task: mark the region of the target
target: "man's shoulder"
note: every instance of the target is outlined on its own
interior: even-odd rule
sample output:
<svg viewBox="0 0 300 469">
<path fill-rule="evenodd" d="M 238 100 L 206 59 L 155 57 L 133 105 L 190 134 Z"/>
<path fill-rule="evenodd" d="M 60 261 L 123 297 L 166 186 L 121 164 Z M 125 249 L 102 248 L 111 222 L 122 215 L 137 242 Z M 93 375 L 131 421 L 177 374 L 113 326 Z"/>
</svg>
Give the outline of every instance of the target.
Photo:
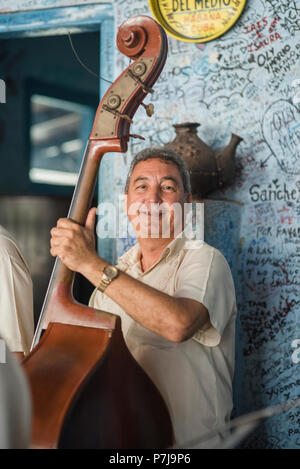
<svg viewBox="0 0 300 469">
<path fill-rule="evenodd" d="M 212 256 L 223 257 L 224 259 L 224 255 L 221 252 L 221 251 L 205 242 L 206 241 L 191 239 L 192 240 L 185 239 L 187 240 L 183 240 L 182 246 L 182 250 L 184 250 L 185 254 L 191 256 L 191 257 L 196 256 L 203 256 L 208 255 Z"/>
<path fill-rule="evenodd" d="M 230 271 L 229 263 L 223 253 L 218 249 L 211 245 L 210 245 L 203 241 L 193 240 L 189 240 L 184 243 L 182 247 L 183 253 L 183 260 L 185 264 L 188 263 L 194 264 L 199 263 L 207 265 L 207 267 L 212 266 L 218 266 L 222 265 L 226 269 Z"/>
</svg>

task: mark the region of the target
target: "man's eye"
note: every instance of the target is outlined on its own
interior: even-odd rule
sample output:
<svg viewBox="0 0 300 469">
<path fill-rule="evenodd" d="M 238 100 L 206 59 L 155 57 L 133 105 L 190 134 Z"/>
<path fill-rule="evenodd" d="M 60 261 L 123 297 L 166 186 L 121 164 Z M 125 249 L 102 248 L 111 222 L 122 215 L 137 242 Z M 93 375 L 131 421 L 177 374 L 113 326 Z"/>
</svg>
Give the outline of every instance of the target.
<svg viewBox="0 0 300 469">
<path fill-rule="evenodd" d="M 165 185 L 167 186 L 162 186 L 162 189 L 165 190 L 169 191 L 173 191 L 176 189 L 172 186 Z"/>
<path fill-rule="evenodd" d="M 144 184 L 137 186 L 136 189 L 142 189 L 146 188 L 146 185 Z"/>
</svg>

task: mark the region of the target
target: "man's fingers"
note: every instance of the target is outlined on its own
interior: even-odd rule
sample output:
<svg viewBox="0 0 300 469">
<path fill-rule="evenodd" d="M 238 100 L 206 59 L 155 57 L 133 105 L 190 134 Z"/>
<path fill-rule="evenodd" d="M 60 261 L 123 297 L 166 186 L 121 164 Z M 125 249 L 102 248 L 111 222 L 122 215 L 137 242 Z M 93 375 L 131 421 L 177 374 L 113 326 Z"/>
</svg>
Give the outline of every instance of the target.
<svg viewBox="0 0 300 469">
<path fill-rule="evenodd" d="M 59 218 L 57 222 L 57 226 L 58 228 L 67 229 L 77 229 L 81 226 L 72 220 L 67 218 Z"/>
<path fill-rule="evenodd" d="M 56 238 L 60 238 L 73 239 L 75 232 L 75 230 L 68 228 L 61 228 L 53 227 L 50 232 L 51 236 Z"/>
<path fill-rule="evenodd" d="M 57 247 L 53 246 L 51 246 L 50 250 L 50 254 L 55 257 L 58 256 L 58 251 Z"/>
<path fill-rule="evenodd" d="M 62 218 L 58 219 L 57 223 L 57 227 L 62 228 L 70 227 L 70 224 L 75 223 L 70 220 L 66 218 Z"/>
<path fill-rule="evenodd" d="M 65 237 L 55 237 L 57 236 L 50 238 L 50 245 L 54 247 L 55 246 L 68 246 L 69 242 L 69 239 Z"/>
<path fill-rule="evenodd" d="M 98 208 L 94 207 L 90 209 L 88 213 L 85 225 L 85 227 L 93 231 L 94 229 L 95 222 L 96 218 L 97 209 Z"/>
<path fill-rule="evenodd" d="M 67 241 L 60 243 L 62 242 L 51 241 L 50 252 L 52 255 L 60 257 L 63 254 L 69 254 L 71 251 L 72 253 L 70 246 L 69 246 Z"/>
<path fill-rule="evenodd" d="M 51 236 L 54 237 L 60 237 L 64 236 L 65 230 L 64 230 L 61 228 L 59 228 L 53 227 L 50 232 Z"/>
</svg>

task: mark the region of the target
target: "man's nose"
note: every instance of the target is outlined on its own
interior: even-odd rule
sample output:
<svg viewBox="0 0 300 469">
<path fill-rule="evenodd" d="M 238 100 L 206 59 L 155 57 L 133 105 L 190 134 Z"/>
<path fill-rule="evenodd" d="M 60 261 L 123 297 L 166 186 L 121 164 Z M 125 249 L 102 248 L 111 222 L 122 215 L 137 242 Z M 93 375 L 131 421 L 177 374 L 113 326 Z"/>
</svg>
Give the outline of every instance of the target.
<svg viewBox="0 0 300 469">
<path fill-rule="evenodd" d="M 162 202 L 160 188 L 159 186 L 152 186 L 148 191 L 146 198 L 147 202 L 150 203 L 160 203 Z"/>
</svg>

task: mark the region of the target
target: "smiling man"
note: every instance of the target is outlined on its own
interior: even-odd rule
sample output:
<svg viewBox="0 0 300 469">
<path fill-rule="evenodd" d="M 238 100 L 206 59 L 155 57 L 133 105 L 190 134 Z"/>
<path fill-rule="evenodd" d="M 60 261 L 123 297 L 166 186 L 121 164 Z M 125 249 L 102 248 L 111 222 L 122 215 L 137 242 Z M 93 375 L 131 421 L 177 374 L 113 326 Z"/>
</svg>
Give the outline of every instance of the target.
<svg viewBox="0 0 300 469">
<path fill-rule="evenodd" d="M 83 275 L 96 286 L 89 305 L 121 316 L 124 337 L 130 351 L 159 389 L 169 409 L 174 428 L 176 443 L 188 447 L 191 440 L 201 438 L 207 433 L 223 425 L 230 417 L 232 406 L 232 382 L 234 366 L 234 332 L 236 312 L 234 285 L 228 264 L 220 252 L 205 243 L 200 248 L 190 249 L 190 244 L 184 234 L 184 204 L 191 202 L 191 194 L 189 176 L 183 160 L 173 151 L 162 148 L 148 148 L 136 155 L 131 164 L 125 187 L 127 214 L 136 232 L 137 244 L 119 258 L 117 266 L 111 266 L 95 252 L 94 231 L 96 209 L 91 209 L 87 217 L 86 226 L 82 227 L 67 219 L 60 219 L 56 227 L 51 230 L 51 254 L 59 257 L 67 267 Z M 216 433 L 215 442 L 219 441 L 221 435 Z"/>
</svg>

